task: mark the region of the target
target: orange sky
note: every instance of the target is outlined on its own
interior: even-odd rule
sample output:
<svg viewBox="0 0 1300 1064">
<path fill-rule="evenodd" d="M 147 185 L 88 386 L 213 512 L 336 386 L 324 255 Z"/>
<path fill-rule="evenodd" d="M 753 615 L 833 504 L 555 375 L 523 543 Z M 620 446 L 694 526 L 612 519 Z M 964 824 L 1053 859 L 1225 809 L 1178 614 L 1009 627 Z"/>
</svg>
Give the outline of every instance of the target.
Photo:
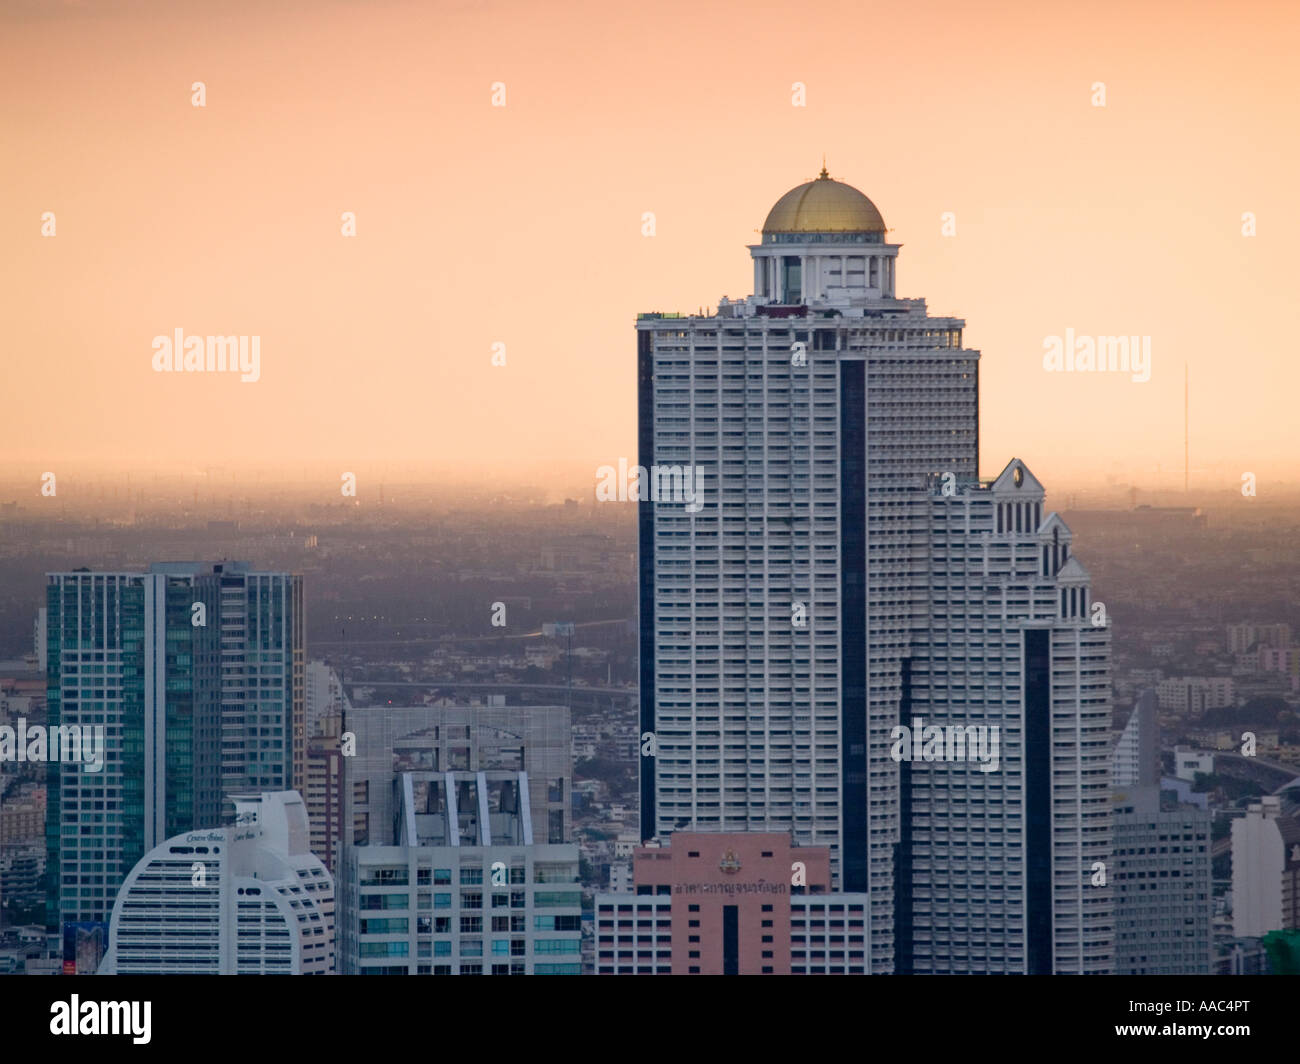
<svg viewBox="0 0 1300 1064">
<path fill-rule="evenodd" d="M 159 2 L 29 3 L 0 14 L 0 299 L 5 327 L 0 465 L 33 473 L 104 463 L 140 473 L 230 467 L 373 466 L 484 474 L 553 469 L 566 480 L 635 452 L 635 313 L 645 310 L 690 310 L 749 293 L 753 274 L 746 248 L 774 200 L 821 167 L 868 193 L 903 246 L 897 291 L 967 320 L 966 343 L 982 350 L 982 472 L 1020 455 L 1041 477 L 1151 477 L 1182 466 L 1183 362 L 1192 367 L 1193 478 L 1299 480 L 1295 339 L 1300 18 L 1294 3 L 759 4 Z M 261 336 L 261 380 L 153 372 L 151 340 L 176 330 Z M 1043 372 L 1043 338 L 1075 333 L 1151 335 L 1152 379 Z M 340 236 L 340 212 L 356 212 L 357 238 Z M 790 106 L 793 81 L 807 84 L 807 107 Z M 207 107 L 191 107 L 191 84 L 206 82 Z M 41 212 L 56 213 L 57 236 L 41 237 Z M 656 212 L 657 236 L 641 236 L 641 212 Z M 1241 236 L 1242 211 L 1257 215 L 1258 236 Z M 1090 106 L 1094 81 L 1106 82 L 1107 107 Z M 942 212 L 955 212 L 957 236 L 941 236 Z M 490 106 L 495 81 L 506 83 L 506 107 Z M 506 343 L 506 367 L 489 362 L 496 341 Z"/>
</svg>

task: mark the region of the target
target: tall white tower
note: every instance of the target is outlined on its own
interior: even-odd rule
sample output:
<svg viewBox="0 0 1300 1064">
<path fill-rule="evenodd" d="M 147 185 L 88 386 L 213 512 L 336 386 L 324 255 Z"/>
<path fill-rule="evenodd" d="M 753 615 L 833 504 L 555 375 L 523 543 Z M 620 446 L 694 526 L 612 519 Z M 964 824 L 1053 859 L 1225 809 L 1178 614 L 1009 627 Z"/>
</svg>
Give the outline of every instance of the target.
<svg viewBox="0 0 1300 1064">
<path fill-rule="evenodd" d="M 693 467 L 704 472 L 703 504 L 642 500 L 639 525 L 641 718 L 641 787 L 642 837 L 666 836 L 675 831 L 792 831 L 797 844 L 830 846 L 835 888 L 871 895 L 867 949 L 872 971 L 910 970 L 917 929 L 912 884 L 921 852 L 901 829 L 912 813 L 900 807 L 900 765 L 890 757 L 891 732 L 908 704 L 911 663 L 925 643 L 934 595 L 934 483 L 946 474 L 962 485 L 978 485 L 978 352 L 962 347 L 962 319 L 929 316 L 924 300 L 896 297 L 897 244 L 888 243 L 884 218 L 867 196 L 823 172 L 787 193 L 773 206 L 753 247 L 754 293 L 740 302 L 722 298 L 714 316 L 643 314 L 638 317 L 639 465 L 649 468 Z M 1023 683 L 999 686 L 999 714 L 1023 712 Z M 963 534 L 980 538 L 1004 529 L 976 521 Z M 1052 701 L 1052 720 L 1067 709 Z M 1025 653 L 1009 656 L 1024 670 Z"/>
</svg>

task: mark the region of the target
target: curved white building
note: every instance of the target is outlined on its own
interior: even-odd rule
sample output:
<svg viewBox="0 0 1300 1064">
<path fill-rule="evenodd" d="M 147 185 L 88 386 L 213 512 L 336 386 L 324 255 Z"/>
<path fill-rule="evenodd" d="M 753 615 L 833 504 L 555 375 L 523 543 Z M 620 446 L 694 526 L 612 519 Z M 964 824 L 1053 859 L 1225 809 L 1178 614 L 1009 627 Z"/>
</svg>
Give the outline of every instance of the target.
<svg viewBox="0 0 1300 1064">
<path fill-rule="evenodd" d="M 133 869 L 120 890 L 112 914 L 108 950 L 98 974 L 334 974 L 334 882 L 321 861 L 310 853 L 308 820 L 302 798 L 295 790 L 236 800 L 237 822 L 233 827 L 192 832 L 173 837 L 150 851 Z"/>
</svg>

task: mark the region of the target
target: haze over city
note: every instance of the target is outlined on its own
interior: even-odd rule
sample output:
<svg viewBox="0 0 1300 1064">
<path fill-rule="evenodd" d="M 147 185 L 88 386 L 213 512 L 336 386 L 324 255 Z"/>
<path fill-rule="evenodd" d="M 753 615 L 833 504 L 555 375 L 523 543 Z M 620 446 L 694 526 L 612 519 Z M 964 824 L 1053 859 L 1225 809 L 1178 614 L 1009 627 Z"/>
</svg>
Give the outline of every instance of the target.
<svg viewBox="0 0 1300 1064">
<path fill-rule="evenodd" d="M 584 484 L 597 466 L 634 454 L 634 368 L 625 355 L 637 311 L 690 312 L 751 291 L 747 253 L 775 192 L 814 177 L 820 167 L 870 194 L 905 253 L 897 291 L 967 320 L 966 344 L 981 351 L 982 455 L 990 467 L 1014 450 L 1050 479 L 1182 486 L 1184 365 L 1191 367 L 1191 475 L 1205 488 L 1236 485 L 1244 470 L 1265 478 L 1260 494 L 1296 481 L 1293 397 L 1300 373 L 1278 321 L 1294 290 L 1297 94 L 1286 89 L 1300 21 L 1294 8 L 1265 1 L 1235 5 L 1229 20 L 1212 4 L 997 5 L 977 20 L 959 3 L 921 3 L 873 13 L 852 2 L 819 5 L 816 18 L 790 20 L 783 4 L 565 5 L 563 17 L 535 4 L 168 3 L 11 4 L 0 49 L 0 136 L 23 165 L 6 173 L 0 275 L 8 310 L 6 382 L 12 392 L 46 399 L 11 409 L 0 423 L 2 464 L 34 484 L 41 471 L 192 472 L 214 467 L 297 476 L 305 464 L 342 472 L 363 463 L 436 475 Z M 261 337 L 261 379 L 154 372 L 152 339 L 185 332 Z M 1137 384 L 1128 374 L 1043 371 L 1044 339 L 1067 333 L 1150 337 L 1151 379 Z M 341 238 L 343 211 L 354 213 L 356 238 Z M 42 236 L 42 213 L 55 214 L 57 237 Z M 191 85 L 202 81 L 206 106 L 193 107 Z"/>
</svg>

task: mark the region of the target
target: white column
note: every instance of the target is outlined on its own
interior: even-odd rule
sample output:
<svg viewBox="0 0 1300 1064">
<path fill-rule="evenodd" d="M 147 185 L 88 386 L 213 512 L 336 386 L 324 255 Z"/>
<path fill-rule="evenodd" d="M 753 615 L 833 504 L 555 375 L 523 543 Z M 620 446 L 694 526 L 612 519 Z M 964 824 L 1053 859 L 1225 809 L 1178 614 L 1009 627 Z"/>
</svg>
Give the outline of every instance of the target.
<svg viewBox="0 0 1300 1064">
<path fill-rule="evenodd" d="M 763 295 L 764 263 L 764 259 L 760 256 L 756 256 L 754 260 L 754 295 L 759 296 Z"/>
</svg>

